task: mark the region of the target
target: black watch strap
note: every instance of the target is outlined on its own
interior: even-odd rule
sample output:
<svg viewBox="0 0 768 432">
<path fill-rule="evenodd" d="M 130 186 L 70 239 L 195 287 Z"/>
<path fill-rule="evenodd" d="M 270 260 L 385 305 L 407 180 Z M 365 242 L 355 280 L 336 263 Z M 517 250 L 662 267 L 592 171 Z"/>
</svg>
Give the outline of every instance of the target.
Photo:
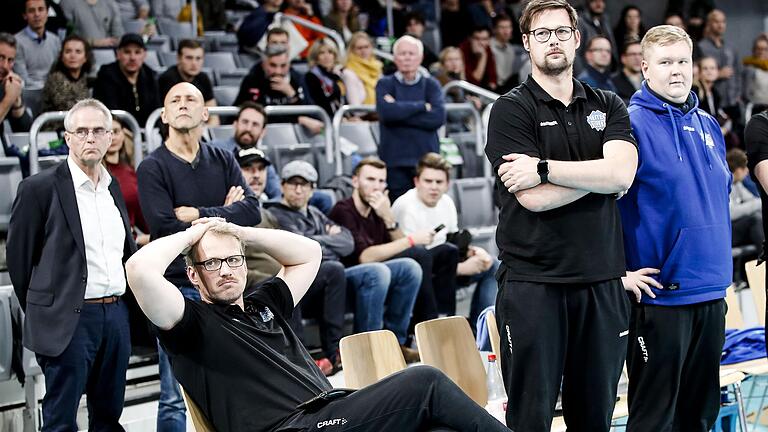
<svg viewBox="0 0 768 432">
<path fill-rule="evenodd" d="M 537 167 L 537 173 L 539 174 L 540 178 L 541 184 L 545 184 L 548 183 L 548 178 L 549 172 L 548 161 L 544 159 L 543 159 L 538 162 Z"/>
</svg>

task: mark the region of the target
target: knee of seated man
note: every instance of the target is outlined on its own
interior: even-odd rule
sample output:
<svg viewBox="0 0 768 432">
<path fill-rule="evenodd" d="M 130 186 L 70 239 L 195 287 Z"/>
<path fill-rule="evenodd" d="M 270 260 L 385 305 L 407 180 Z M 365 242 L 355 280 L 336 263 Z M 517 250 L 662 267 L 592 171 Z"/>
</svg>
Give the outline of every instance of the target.
<svg viewBox="0 0 768 432">
<path fill-rule="evenodd" d="M 321 262 L 321 267 L 326 271 L 330 273 L 328 274 L 340 275 L 343 277 L 345 271 L 345 267 L 340 261 L 332 260 L 326 260 Z"/>
<path fill-rule="evenodd" d="M 448 378 L 443 372 L 432 366 L 422 365 L 407 368 L 404 372 L 408 377 L 408 381 L 412 383 L 416 387 L 425 387 L 432 384 L 435 384 Z"/>
</svg>

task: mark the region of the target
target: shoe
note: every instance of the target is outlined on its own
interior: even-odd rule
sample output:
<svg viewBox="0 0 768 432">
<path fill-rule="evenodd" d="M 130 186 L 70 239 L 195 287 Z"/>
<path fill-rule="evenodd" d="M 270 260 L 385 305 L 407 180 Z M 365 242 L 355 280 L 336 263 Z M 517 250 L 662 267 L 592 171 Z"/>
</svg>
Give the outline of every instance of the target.
<svg viewBox="0 0 768 432">
<path fill-rule="evenodd" d="M 403 345 L 400 346 L 404 358 L 407 364 L 415 363 L 420 361 L 420 356 L 418 350 L 413 349 Z"/>
<path fill-rule="evenodd" d="M 324 358 L 316 360 L 315 359 L 315 363 L 325 376 L 329 376 L 333 374 L 334 370 L 334 368 L 332 364 L 328 358 Z"/>
</svg>

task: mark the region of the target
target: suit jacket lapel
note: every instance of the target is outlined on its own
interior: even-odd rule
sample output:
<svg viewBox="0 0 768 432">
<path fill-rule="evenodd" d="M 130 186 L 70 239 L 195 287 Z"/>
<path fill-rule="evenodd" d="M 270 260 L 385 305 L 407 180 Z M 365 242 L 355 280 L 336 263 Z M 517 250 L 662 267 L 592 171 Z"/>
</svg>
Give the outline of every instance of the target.
<svg viewBox="0 0 768 432">
<path fill-rule="evenodd" d="M 82 229 L 72 177 L 66 161 L 61 163 L 57 169 L 57 174 L 58 180 L 55 184 L 63 211 L 69 227 L 79 251 L 85 260 L 85 249 Z"/>
</svg>

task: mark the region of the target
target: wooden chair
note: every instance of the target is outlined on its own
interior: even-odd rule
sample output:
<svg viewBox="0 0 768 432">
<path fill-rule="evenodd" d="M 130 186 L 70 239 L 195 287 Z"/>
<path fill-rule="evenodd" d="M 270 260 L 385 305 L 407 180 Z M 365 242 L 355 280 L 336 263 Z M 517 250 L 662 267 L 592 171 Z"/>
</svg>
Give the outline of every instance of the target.
<svg viewBox="0 0 768 432">
<path fill-rule="evenodd" d="M 766 299 L 766 288 L 765 284 L 766 278 L 766 264 L 757 266 L 757 260 L 753 260 L 746 263 L 745 264 L 747 280 L 751 291 L 757 312 L 757 317 L 760 325 L 765 325 Z"/>
<path fill-rule="evenodd" d="M 419 351 L 423 364 L 429 365 L 441 370 L 463 390 L 475 402 L 484 407 L 487 403 L 486 372 L 469 325 L 465 317 L 453 316 L 426 321 L 416 325 L 415 333 Z"/>
<path fill-rule="evenodd" d="M 737 294 L 736 294 L 733 286 L 729 286 L 726 292 L 726 296 L 725 300 L 727 304 L 728 308 L 726 315 L 726 328 L 731 329 L 739 329 L 744 328 L 744 322 Z"/>
<path fill-rule="evenodd" d="M 188 411 L 192 420 L 196 432 L 215 432 L 215 430 L 208 420 L 204 416 L 198 405 L 191 399 L 183 388 L 181 388 L 181 392 Z"/>
<path fill-rule="evenodd" d="M 486 325 L 488 329 L 489 335 L 492 351 L 497 357 L 497 361 L 500 366 L 501 364 L 501 358 L 500 351 L 501 353 L 500 342 L 500 334 L 494 312 L 489 312 L 486 316 Z"/>
<path fill-rule="evenodd" d="M 349 335 L 340 340 L 340 351 L 344 372 L 345 385 L 349 388 L 359 389 L 374 383 L 387 376 L 404 369 L 406 364 L 398 342 L 394 334 L 387 330 L 381 330 Z"/>
</svg>

